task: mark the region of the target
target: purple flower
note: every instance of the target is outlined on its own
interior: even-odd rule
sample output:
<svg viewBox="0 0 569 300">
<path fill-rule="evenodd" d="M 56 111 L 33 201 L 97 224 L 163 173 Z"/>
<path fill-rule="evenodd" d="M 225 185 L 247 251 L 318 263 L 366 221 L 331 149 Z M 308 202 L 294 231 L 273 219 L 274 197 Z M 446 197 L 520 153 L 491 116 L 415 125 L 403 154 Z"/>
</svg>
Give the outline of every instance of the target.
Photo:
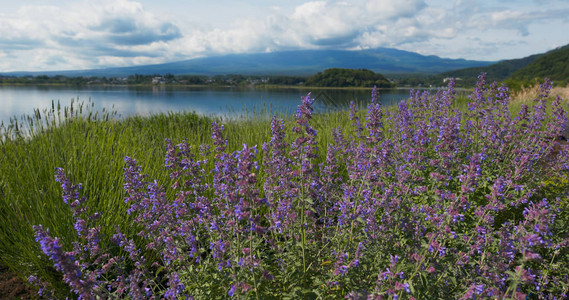
<svg viewBox="0 0 569 300">
<path fill-rule="evenodd" d="M 177 273 L 171 273 L 169 279 L 168 284 L 168 288 L 164 294 L 164 298 L 169 299 L 178 299 L 178 296 L 181 295 L 185 288 L 183 284 L 180 283 L 179 277 Z"/>
<path fill-rule="evenodd" d="M 216 122 L 212 122 L 211 126 L 212 130 L 212 137 L 213 143 L 215 146 L 215 150 L 218 154 L 218 155 L 224 151 L 226 146 L 228 145 L 228 143 L 227 139 L 223 139 L 223 135 L 224 127 L 223 125 L 220 125 Z"/>
<path fill-rule="evenodd" d="M 42 250 L 54 263 L 56 270 L 62 273 L 64 281 L 71 287 L 74 292 L 82 298 L 90 298 L 94 296 L 95 288 L 100 285 L 100 283 L 89 278 L 85 278 L 79 266 L 77 265 L 75 257 L 71 254 L 63 251 L 58 238 L 52 238 L 49 234 L 49 230 L 44 230 L 40 224 L 39 226 L 34 226 L 33 228 L 36 233 L 36 240 L 40 245 Z"/>
<path fill-rule="evenodd" d="M 351 121 L 354 128 L 355 134 L 356 132 L 357 137 L 360 137 L 363 131 L 363 128 L 361 124 L 360 119 L 357 115 L 357 107 L 353 100 L 350 103 L 350 114 L 349 116 Z"/>
<path fill-rule="evenodd" d="M 236 285 L 234 284 L 232 284 L 228 292 L 228 296 L 233 297 L 235 292 L 235 289 Z"/>
<path fill-rule="evenodd" d="M 554 139 L 563 129 L 567 116 L 559 97 L 548 107 L 550 82 L 544 83 L 534 106 L 523 106 L 516 118 L 511 118 L 509 89 L 496 83 L 486 84 L 483 73 L 471 97 L 470 112 L 464 113 L 455 109 L 454 79 L 445 91 L 411 91 L 409 98 L 385 110 L 379 101 L 377 88 L 373 89 L 365 123 L 365 138 L 356 106 L 352 101 L 350 116 L 354 130 L 334 129 L 330 145 L 319 145 L 316 127 L 312 123 L 314 99 L 306 95 L 297 109 L 292 137 L 286 136 L 284 122 L 273 116 L 270 122 L 271 136 L 259 153 L 257 147 L 244 144 L 237 151 L 227 152 L 228 143 L 223 134 L 223 125 L 213 121 L 211 129 L 214 150 L 185 141 L 175 144 L 167 139 L 164 164 L 168 186 L 143 174 L 135 159 L 126 156 L 124 170 L 125 200 L 135 231 L 132 237 L 117 230 L 110 241 L 116 243 L 105 249 L 98 214 L 87 216 L 86 200 L 79 195 L 81 185 L 71 185 L 61 168 L 56 170 L 56 180 L 62 185 L 64 201 L 72 208 L 78 237 L 69 252 L 63 251 L 60 239 L 52 238 L 42 226 L 34 227 L 39 245 L 69 285 L 80 297 L 181 298 L 186 289 L 202 294 L 218 295 L 226 287 L 229 298 L 238 293 L 263 297 L 269 288 L 295 293 L 295 287 L 311 287 L 332 298 L 350 295 L 354 297 L 479 298 L 509 298 L 530 291 L 542 298 L 565 293 L 562 283 L 568 278 L 560 267 L 568 261 L 563 251 L 569 244 L 563 225 L 567 218 L 561 191 L 548 184 L 563 176 L 563 166 L 568 166 L 567 148 Z M 210 285 L 199 285 L 205 279 L 215 281 Z M 327 155 L 321 159 L 319 146 Z"/>
<path fill-rule="evenodd" d="M 381 139 L 383 135 L 383 111 L 380 103 L 373 102 L 368 105 L 368 112 L 366 118 L 367 121 L 366 126 L 369 132 L 369 138 L 368 136 L 369 141 L 373 143 L 377 143 Z"/>
</svg>

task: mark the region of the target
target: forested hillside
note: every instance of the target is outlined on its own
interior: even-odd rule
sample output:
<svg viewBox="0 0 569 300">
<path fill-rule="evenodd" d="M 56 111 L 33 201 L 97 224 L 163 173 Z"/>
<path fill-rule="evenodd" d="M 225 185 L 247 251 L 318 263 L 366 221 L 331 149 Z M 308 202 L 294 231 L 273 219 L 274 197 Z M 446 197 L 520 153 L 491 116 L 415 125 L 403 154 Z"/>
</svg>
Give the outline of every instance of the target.
<svg viewBox="0 0 569 300">
<path fill-rule="evenodd" d="M 528 82 L 537 79 L 548 77 L 553 81 L 559 84 L 565 84 L 569 83 L 569 44 L 542 55 L 534 61 L 523 68 L 519 69 L 512 75 L 512 79 L 524 82 Z"/>
<path fill-rule="evenodd" d="M 518 59 L 506 60 L 487 66 L 462 69 L 442 73 L 437 76 L 441 79 L 450 77 L 462 79 L 462 85 L 471 86 L 475 84 L 479 74 L 483 73 L 487 73 L 487 80 L 491 82 L 494 81 L 500 82 L 505 80 L 511 76 L 518 70 L 523 68 L 537 59 L 544 54 L 537 54 Z"/>
<path fill-rule="evenodd" d="M 486 73 L 486 80 L 489 82 L 505 82 L 511 89 L 518 89 L 524 86 L 530 86 L 542 81 L 545 77 L 549 77 L 557 85 L 565 85 L 569 83 L 569 44 L 545 53 L 537 54 L 518 59 L 506 60 L 486 66 L 466 68 L 443 72 L 434 75 L 420 74 L 390 74 L 390 78 L 399 86 L 443 86 L 447 78 L 453 78 L 457 79 L 456 84 L 461 87 L 470 87 L 476 84 L 477 78 L 481 73 Z"/>
<path fill-rule="evenodd" d="M 351 69 L 333 68 L 318 73 L 307 80 L 305 84 L 307 86 L 330 87 L 371 87 L 376 86 L 380 88 L 385 88 L 394 86 L 389 81 L 389 80 L 382 75 L 366 69 L 356 69 L 358 70 Z"/>
</svg>

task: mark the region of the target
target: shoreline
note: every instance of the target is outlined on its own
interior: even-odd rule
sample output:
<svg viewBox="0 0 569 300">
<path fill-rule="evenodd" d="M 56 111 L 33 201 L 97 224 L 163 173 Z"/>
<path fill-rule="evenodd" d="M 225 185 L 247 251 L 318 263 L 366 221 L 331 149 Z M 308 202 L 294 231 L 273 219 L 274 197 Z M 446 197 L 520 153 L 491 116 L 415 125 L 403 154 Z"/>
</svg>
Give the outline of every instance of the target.
<svg viewBox="0 0 569 300">
<path fill-rule="evenodd" d="M 139 88 L 170 88 L 174 89 L 195 88 L 229 89 L 233 88 L 240 89 L 286 89 L 309 90 L 370 90 L 374 87 L 330 87 L 312 86 L 290 85 L 209 85 L 199 84 L 193 85 L 171 84 L 84 84 L 80 85 L 70 84 L 58 84 L 50 83 L 46 84 L 36 83 L 32 83 L 28 84 L 24 83 L 0 83 L 0 87 L 68 87 L 81 89 L 91 87 L 95 87 L 99 88 L 104 87 L 111 88 L 115 87 L 126 88 L 130 87 Z M 437 90 L 444 89 L 447 88 L 443 86 L 435 87 L 424 87 L 418 86 L 414 87 L 400 86 L 386 88 L 384 87 L 376 89 L 380 90 Z M 460 91 L 472 90 L 468 88 L 459 87 L 454 90 Z"/>
</svg>

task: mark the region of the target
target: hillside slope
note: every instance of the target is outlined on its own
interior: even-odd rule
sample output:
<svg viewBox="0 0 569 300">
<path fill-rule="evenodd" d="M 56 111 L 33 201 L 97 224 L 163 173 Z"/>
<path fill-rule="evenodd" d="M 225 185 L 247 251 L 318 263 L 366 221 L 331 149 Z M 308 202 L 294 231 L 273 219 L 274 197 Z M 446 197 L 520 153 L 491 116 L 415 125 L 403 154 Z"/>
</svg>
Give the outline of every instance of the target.
<svg viewBox="0 0 569 300">
<path fill-rule="evenodd" d="M 445 77 L 461 78 L 465 80 L 472 78 L 476 79 L 478 75 L 484 72 L 487 73 L 487 81 L 502 81 L 508 78 L 518 70 L 523 68 L 534 61 L 539 58 L 542 54 L 536 54 L 530 56 L 518 59 L 506 60 L 486 66 L 462 69 L 441 73 L 439 77 L 447 78 Z"/>
<path fill-rule="evenodd" d="M 487 73 L 486 78 L 488 82 L 498 81 L 497 82 L 507 81 L 510 85 L 518 87 L 522 85 L 529 85 L 534 79 L 543 80 L 544 77 L 548 77 L 559 83 L 565 83 L 569 82 L 569 45 L 567 45 L 544 53 L 536 54 L 518 59 L 506 60 L 485 66 L 460 69 L 444 72 L 430 77 L 427 81 L 427 83 L 438 85 L 445 78 L 460 78 L 459 84 L 463 86 L 472 86 L 476 84 L 477 76 L 482 73 Z"/>
<path fill-rule="evenodd" d="M 511 79 L 527 82 L 537 78 L 539 80 L 548 77 L 555 82 L 562 83 L 569 83 L 569 45 L 564 46 L 548 52 L 542 55 L 534 61 L 513 73 Z"/>
<path fill-rule="evenodd" d="M 134 74 L 150 75 L 155 74 L 189 74 L 212 75 L 224 74 L 287 75 L 312 75 L 329 68 L 368 69 L 378 73 L 394 73 L 398 72 L 417 73 L 437 73 L 462 68 L 488 65 L 493 62 L 481 61 L 473 61 L 461 59 L 447 59 L 436 56 L 425 56 L 412 52 L 388 48 L 373 49 L 353 51 L 341 50 L 301 50 L 266 53 L 242 54 L 234 54 L 221 56 L 198 58 L 182 61 L 162 64 L 89 70 L 49 72 L 17 72 L 7 75 L 54 75 L 77 76 L 126 76 Z"/>
</svg>

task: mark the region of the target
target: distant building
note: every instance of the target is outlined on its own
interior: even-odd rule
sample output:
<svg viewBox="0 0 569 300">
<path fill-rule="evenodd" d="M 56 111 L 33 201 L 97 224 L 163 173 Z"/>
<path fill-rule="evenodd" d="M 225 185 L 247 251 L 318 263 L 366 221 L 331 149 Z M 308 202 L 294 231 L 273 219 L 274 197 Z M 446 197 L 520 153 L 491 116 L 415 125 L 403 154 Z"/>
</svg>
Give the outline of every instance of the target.
<svg viewBox="0 0 569 300">
<path fill-rule="evenodd" d="M 91 80 L 87 82 L 88 86 L 90 84 L 100 84 L 101 82 L 101 80 L 99 79 L 94 79 L 96 80 Z"/>
<path fill-rule="evenodd" d="M 166 83 L 166 79 L 164 77 L 160 76 L 158 77 L 154 77 L 152 80 L 152 84 L 164 84 Z"/>
<path fill-rule="evenodd" d="M 446 83 L 452 78 L 448 77 L 443 79 L 443 83 Z M 456 81 L 459 81 L 464 80 L 462 78 L 458 77 L 453 79 Z"/>
</svg>

